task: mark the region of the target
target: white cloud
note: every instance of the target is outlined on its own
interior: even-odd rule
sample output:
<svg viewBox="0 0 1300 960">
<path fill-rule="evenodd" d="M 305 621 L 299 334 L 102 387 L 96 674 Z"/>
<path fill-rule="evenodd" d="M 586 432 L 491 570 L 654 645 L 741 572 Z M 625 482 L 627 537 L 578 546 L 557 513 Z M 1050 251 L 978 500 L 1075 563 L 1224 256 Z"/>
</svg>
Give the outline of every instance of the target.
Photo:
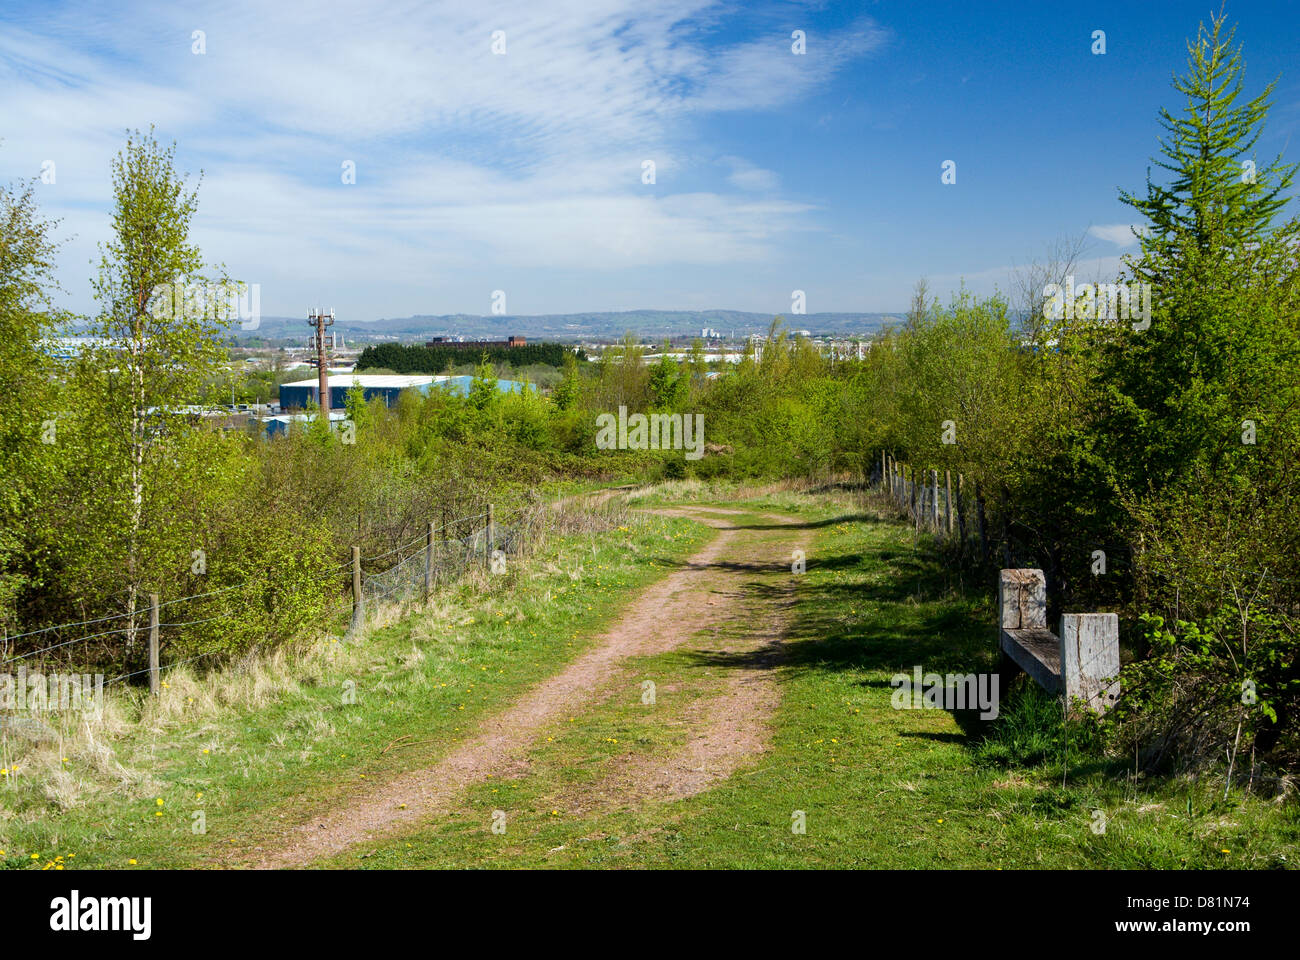
<svg viewBox="0 0 1300 960">
<path fill-rule="evenodd" d="M 1134 234 L 1134 230 L 1140 235 L 1145 234 L 1147 228 L 1140 225 L 1120 224 L 1113 224 L 1109 225 L 1093 225 L 1088 228 L 1088 235 L 1111 243 L 1122 248 L 1126 248 L 1136 245 L 1138 241 Z"/>
<path fill-rule="evenodd" d="M 76 309 L 90 310 L 86 260 L 109 232 L 110 162 L 127 129 L 157 124 L 160 139 L 177 139 L 180 169 L 205 173 L 194 235 L 210 259 L 225 262 L 233 275 L 264 284 L 264 313 L 313 299 L 306 286 L 356 284 L 356 307 L 368 316 L 403 311 L 397 300 L 368 292 L 410 286 L 420 298 L 407 311 L 432 309 L 433 287 L 472 270 L 504 272 L 517 268 L 599 271 L 658 265 L 758 262 L 776 255 L 784 239 L 809 228 L 809 205 L 781 200 L 778 175 L 739 156 L 702 168 L 689 122 L 715 111 L 765 109 L 796 101 L 824 83 L 848 61 L 885 43 L 885 33 L 866 18 L 831 37 L 810 33 L 805 57 L 791 54 L 787 30 L 776 29 L 727 44 L 705 43 L 735 10 L 715 0 L 560 0 L 484 6 L 452 1 L 363 5 L 335 2 L 269 4 L 243 0 L 196 13 L 163 3 L 125 4 L 108 15 L 88 3 L 20 17 L 0 35 L 0 84 L 7 90 L 0 177 L 33 177 L 47 158 L 58 162 L 58 182 L 39 194 L 46 215 L 64 217 L 62 235 L 78 235 L 65 251 L 61 276 Z M 356 161 L 357 183 L 345 186 L 338 175 L 342 160 Z M 655 159 L 658 183 L 641 184 L 641 160 Z M 673 173 L 693 172 L 689 194 L 675 192 Z M 191 31 L 206 31 L 206 54 L 191 53 Z M 491 53 L 493 30 L 506 33 L 506 56 Z M 446 310 L 484 309 L 475 303 L 446 303 Z M 405 270 L 418 280 L 389 282 Z"/>
<path fill-rule="evenodd" d="M 727 178 L 730 183 L 742 190 L 756 192 L 772 192 L 779 188 L 779 178 L 775 172 L 761 168 L 739 157 L 723 157 L 723 162 L 731 165 L 732 171 Z"/>
</svg>

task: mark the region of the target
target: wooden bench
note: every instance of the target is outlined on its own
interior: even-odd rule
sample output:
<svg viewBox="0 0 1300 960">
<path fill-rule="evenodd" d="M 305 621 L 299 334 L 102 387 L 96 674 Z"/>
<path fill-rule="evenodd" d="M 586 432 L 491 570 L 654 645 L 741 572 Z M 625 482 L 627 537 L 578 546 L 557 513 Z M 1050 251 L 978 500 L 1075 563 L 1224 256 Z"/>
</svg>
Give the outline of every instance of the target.
<svg viewBox="0 0 1300 960">
<path fill-rule="evenodd" d="M 1118 698 L 1120 665 L 1117 615 L 1112 613 L 1062 614 L 1058 633 L 1051 632 L 1046 623 L 1046 586 L 1043 571 L 1035 569 L 1003 569 L 1000 576 L 999 593 L 999 646 L 1001 658 L 1002 691 L 1016 670 L 1022 670 L 1047 691 L 1063 696 L 1071 706 L 1080 701 L 1089 709 L 1103 713 Z"/>
</svg>

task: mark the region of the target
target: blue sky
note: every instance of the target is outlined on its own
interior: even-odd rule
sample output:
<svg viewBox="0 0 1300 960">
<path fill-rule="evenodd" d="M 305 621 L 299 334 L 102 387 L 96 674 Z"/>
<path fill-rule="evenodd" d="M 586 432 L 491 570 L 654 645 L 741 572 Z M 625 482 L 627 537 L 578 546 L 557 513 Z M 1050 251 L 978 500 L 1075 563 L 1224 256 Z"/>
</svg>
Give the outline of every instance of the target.
<svg viewBox="0 0 1300 960">
<path fill-rule="evenodd" d="M 934 291 L 1007 289 L 1010 270 L 1043 254 L 1059 238 L 1088 234 L 1081 275 L 1112 275 L 1127 247 L 1131 212 L 1116 199 L 1119 186 L 1138 190 L 1157 144 L 1156 110 L 1179 105 L 1168 81 L 1185 66 L 1185 41 L 1218 2 L 1028 3 L 716 3 L 703 0 L 575 0 L 517 3 L 68 3 L 6 5 L 0 17 L 0 180 L 30 178 L 53 160 L 56 182 L 38 186 L 43 213 L 60 218 L 62 305 L 89 313 L 91 262 L 110 228 L 110 160 L 128 129 L 155 124 L 160 138 L 177 141 L 182 169 L 205 172 L 193 239 L 233 276 L 260 285 L 263 314 L 296 316 L 318 303 L 356 321 L 421 313 L 489 313 L 492 291 L 503 290 L 511 314 L 635 309 L 737 309 L 789 314 L 792 289 L 805 290 L 808 311 L 898 311 L 922 275 Z M 1300 155 L 1300 3 L 1235 1 L 1225 6 L 1245 47 L 1247 94 L 1280 76 L 1259 160 Z M 957 184 L 941 184 L 943 161 L 956 162 Z M 1093 30 L 1106 32 L 1106 54 L 1091 54 Z M 794 30 L 806 33 L 806 54 L 791 52 Z M 356 183 L 342 183 L 343 161 L 356 163 Z M 656 183 L 642 183 L 643 161 L 655 162 Z M 205 53 L 193 53 L 195 30 L 204 31 Z M 505 54 L 491 50 L 497 30 L 505 33 Z"/>
</svg>

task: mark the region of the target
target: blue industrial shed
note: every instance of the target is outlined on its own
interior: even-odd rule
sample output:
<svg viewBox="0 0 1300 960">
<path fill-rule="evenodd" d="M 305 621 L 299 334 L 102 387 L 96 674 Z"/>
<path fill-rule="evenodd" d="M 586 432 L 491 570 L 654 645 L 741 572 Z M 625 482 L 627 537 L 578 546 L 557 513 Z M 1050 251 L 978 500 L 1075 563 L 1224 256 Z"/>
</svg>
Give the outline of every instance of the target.
<svg viewBox="0 0 1300 960">
<path fill-rule="evenodd" d="M 434 378 L 435 384 L 440 387 L 463 397 L 468 396 L 474 377 L 467 375 Z M 537 385 L 530 383 L 526 384 L 520 381 L 497 379 L 497 391 L 504 393 L 521 393 L 525 386 L 535 391 Z"/>
<path fill-rule="evenodd" d="M 404 390 L 416 390 L 426 396 L 432 387 L 437 386 L 463 397 L 468 395 L 473 380 L 471 376 L 333 374 L 329 376 L 330 409 L 344 408 L 347 393 L 356 385 L 360 386 L 366 400 L 381 398 L 390 407 Z M 282 384 L 280 388 L 280 406 L 282 410 L 305 409 L 309 403 L 316 403 L 319 392 L 318 379 L 312 379 Z M 501 392 L 521 392 L 525 386 L 524 382 L 509 380 L 497 380 L 497 389 Z M 536 390 L 535 384 L 526 384 L 531 389 Z"/>
<path fill-rule="evenodd" d="M 314 420 L 315 414 L 283 414 L 266 418 L 262 421 L 263 425 L 263 434 L 264 438 L 270 438 L 288 433 L 294 423 L 304 426 Z M 329 418 L 331 430 L 338 430 L 339 426 L 346 418 L 346 414 L 340 411 L 334 411 L 329 414 Z"/>
</svg>

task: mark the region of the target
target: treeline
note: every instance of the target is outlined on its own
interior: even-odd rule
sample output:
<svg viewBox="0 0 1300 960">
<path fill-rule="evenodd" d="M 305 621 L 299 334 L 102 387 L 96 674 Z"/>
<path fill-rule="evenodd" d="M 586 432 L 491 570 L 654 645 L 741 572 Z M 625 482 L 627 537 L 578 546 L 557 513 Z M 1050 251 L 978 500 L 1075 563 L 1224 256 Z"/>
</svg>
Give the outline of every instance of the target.
<svg viewBox="0 0 1300 960">
<path fill-rule="evenodd" d="M 516 347 L 500 346 L 467 347 L 427 346 L 388 343 L 368 346 L 362 352 L 357 363 L 357 369 L 388 369 L 400 374 L 441 374 L 455 366 L 468 363 L 476 363 L 483 359 L 495 364 L 509 364 L 518 367 L 534 364 L 542 364 L 558 367 L 563 364 L 565 356 L 573 353 L 573 348 L 559 343 L 535 343 Z"/>
<path fill-rule="evenodd" d="M 917 467 L 963 472 L 984 505 L 995 544 L 993 564 L 1043 567 L 1054 606 L 1120 611 L 1130 655 L 1120 706 L 1108 723 L 1117 748 L 1143 769 L 1199 771 L 1218 762 L 1235 781 L 1272 791 L 1300 757 L 1300 387 L 1300 219 L 1282 216 L 1297 168 L 1282 162 L 1244 164 L 1268 113 L 1268 93 L 1242 100 L 1240 54 L 1220 16 L 1198 38 L 1177 88 L 1188 101 L 1180 114 L 1161 113 L 1168 137 L 1156 162 L 1172 171 L 1168 184 L 1148 181 L 1142 193 L 1120 195 L 1146 226 L 1120 280 L 1149 287 L 1151 311 L 1114 316 L 1096 290 L 1075 288 L 1079 298 L 1062 303 L 1074 265 L 1059 261 L 1040 270 L 1029 324 L 1011 323 L 1004 299 L 960 297 L 944 308 L 919 295 L 905 327 L 876 344 L 859 375 L 872 402 L 863 412 L 867 443 Z"/>
<path fill-rule="evenodd" d="M 619 409 L 702 413 L 708 454 L 695 462 L 666 451 L 603 453 L 607 461 L 640 457 L 649 476 L 819 475 L 849 469 L 867 480 L 884 450 L 915 468 L 960 472 L 987 522 L 989 556 L 953 557 L 991 584 L 1000 565 L 1042 567 L 1053 609 L 1120 612 L 1127 659 L 1121 703 L 1104 724 L 1111 748 L 1146 770 L 1198 772 L 1211 768 L 1253 789 L 1280 790 L 1300 755 L 1300 220 L 1284 213 L 1297 168 L 1282 161 L 1244 164 L 1268 117 L 1268 93 L 1242 98 L 1240 53 L 1220 16 L 1201 32 L 1177 88 L 1188 101 L 1181 113 L 1161 113 L 1169 135 L 1156 164 L 1172 169 L 1168 184 L 1149 180 L 1141 192 L 1120 194 L 1145 227 L 1119 281 L 1139 293 L 1126 301 L 1072 280 L 1077 266 L 1069 256 L 1037 266 L 1017 311 L 1003 298 L 960 294 L 941 305 L 921 287 L 903 326 L 876 339 L 864 361 L 831 364 L 803 340 L 788 341 L 775 325 L 766 343 L 723 370 L 709 370 L 699 343 L 685 362 L 644 363 L 633 338 L 602 356 L 584 378 L 573 366 L 554 393 L 556 438 L 589 453 L 595 415 Z"/>
<path fill-rule="evenodd" d="M 439 390 L 427 399 L 411 392 L 392 412 L 348 398 L 356 442 L 347 443 L 321 421 L 273 442 L 196 424 L 184 410 L 224 378 L 223 319 L 153 311 L 152 293 L 165 284 L 207 282 L 212 272 L 188 237 L 198 195 L 174 169 L 174 147 L 162 147 L 151 133 L 133 133 L 113 164 L 114 235 L 104 247 L 93 282 L 100 313 L 88 319 L 64 315 L 51 309 L 56 225 L 40 217 L 32 185 L 0 189 L 0 496 L 0 659 L 39 655 L 38 663 L 74 671 L 132 674 L 144 665 L 150 594 L 161 597 L 163 662 L 198 656 L 237 655 L 321 628 L 338 612 L 351 545 L 368 561 L 423 536 L 427 523 L 479 514 L 490 500 L 506 516 L 539 482 L 569 468 L 562 457 L 549 464 L 534 450 L 546 418 L 536 393 L 501 396 L 485 367 L 464 399 Z M 72 325 L 87 326 L 98 341 L 73 360 L 59 360 L 44 345 Z"/>
</svg>

